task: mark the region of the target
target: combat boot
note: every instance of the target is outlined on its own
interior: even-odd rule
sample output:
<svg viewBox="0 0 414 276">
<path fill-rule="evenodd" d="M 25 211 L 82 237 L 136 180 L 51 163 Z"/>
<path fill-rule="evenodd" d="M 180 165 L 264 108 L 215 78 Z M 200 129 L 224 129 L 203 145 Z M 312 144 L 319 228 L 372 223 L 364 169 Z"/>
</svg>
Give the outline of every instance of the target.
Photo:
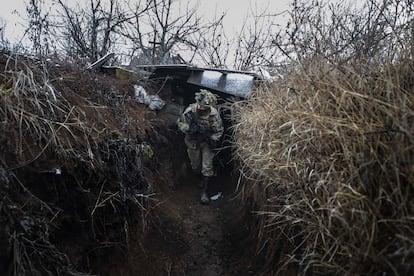
<svg viewBox="0 0 414 276">
<path fill-rule="evenodd" d="M 210 200 L 210 198 L 208 196 L 207 191 L 210 177 L 204 176 L 201 183 L 201 196 L 200 200 L 202 204 L 209 204 Z"/>
<path fill-rule="evenodd" d="M 196 181 L 195 182 L 198 187 L 199 188 L 201 189 L 203 187 L 204 183 L 204 177 L 201 173 L 200 171 L 199 173 L 195 174 L 194 172 L 194 175 L 196 179 Z"/>
</svg>

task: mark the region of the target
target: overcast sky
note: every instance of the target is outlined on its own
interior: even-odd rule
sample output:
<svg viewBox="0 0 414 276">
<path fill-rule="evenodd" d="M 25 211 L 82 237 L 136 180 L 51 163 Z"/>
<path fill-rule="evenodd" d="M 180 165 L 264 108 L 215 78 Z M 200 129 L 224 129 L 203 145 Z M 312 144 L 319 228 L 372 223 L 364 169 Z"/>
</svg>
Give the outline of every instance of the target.
<svg viewBox="0 0 414 276">
<path fill-rule="evenodd" d="M 190 0 L 191 3 L 196 5 L 198 2 L 200 14 L 207 20 L 211 19 L 224 13 L 226 13 L 225 21 L 224 22 L 226 30 L 230 33 L 239 30 L 245 19 L 249 9 L 254 9 L 260 11 L 266 10 L 270 14 L 279 14 L 289 9 L 289 3 L 293 0 Z M 6 35 L 9 40 L 15 41 L 21 38 L 24 28 L 24 21 L 21 17 L 26 15 L 25 9 L 24 0 L 3 0 L 0 10 L 0 18 L 6 21 Z M 286 17 L 282 15 L 277 18 L 279 19 L 278 23 L 282 25 Z M 176 0 L 185 3 L 189 0 Z M 89 2 L 89 0 L 78 0 L 80 1 Z M 50 2 L 52 0 L 45 0 L 46 2 Z M 69 4 L 72 0 L 68 0 Z"/>
<path fill-rule="evenodd" d="M 280 14 L 289 9 L 289 3 L 294 0 L 200 0 L 200 10 L 204 13 L 207 18 L 212 17 L 216 14 L 219 15 L 224 12 L 226 13 L 226 17 L 224 22 L 226 26 L 226 28 L 230 29 L 239 30 L 246 16 L 251 9 L 260 12 L 264 11 L 268 14 L 277 15 L 275 14 Z M 278 16 L 279 22 L 277 23 L 283 23 L 287 15 L 285 12 L 284 16 L 282 15 Z"/>
</svg>

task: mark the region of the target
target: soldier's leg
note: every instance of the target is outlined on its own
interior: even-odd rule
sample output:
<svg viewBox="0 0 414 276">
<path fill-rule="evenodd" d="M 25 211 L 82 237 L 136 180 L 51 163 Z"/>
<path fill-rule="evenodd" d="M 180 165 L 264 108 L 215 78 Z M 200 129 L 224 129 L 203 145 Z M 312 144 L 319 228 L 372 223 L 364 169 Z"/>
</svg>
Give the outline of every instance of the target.
<svg viewBox="0 0 414 276">
<path fill-rule="evenodd" d="M 186 136 L 184 141 L 187 147 L 187 154 L 189 158 L 192 171 L 196 174 L 199 174 L 201 171 L 201 155 L 200 148 L 197 142 L 191 139 L 190 139 Z"/>
<path fill-rule="evenodd" d="M 206 204 L 210 202 L 207 191 L 208 189 L 209 182 L 211 178 L 214 174 L 213 160 L 214 156 L 214 152 L 212 152 L 207 143 L 203 143 L 201 146 L 202 164 L 202 174 L 203 176 L 201 194 L 201 203 Z"/>
<path fill-rule="evenodd" d="M 201 153 L 200 149 L 196 148 L 187 148 L 187 153 L 189 158 L 192 171 L 196 174 L 200 173 L 202 169 L 202 162 Z"/>
<path fill-rule="evenodd" d="M 215 154 L 209 147 L 207 143 L 203 143 L 201 146 L 201 164 L 202 166 L 201 171 L 203 176 L 212 177 L 214 174 L 214 167 L 213 163 L 214 155 Z"/>
</svg>

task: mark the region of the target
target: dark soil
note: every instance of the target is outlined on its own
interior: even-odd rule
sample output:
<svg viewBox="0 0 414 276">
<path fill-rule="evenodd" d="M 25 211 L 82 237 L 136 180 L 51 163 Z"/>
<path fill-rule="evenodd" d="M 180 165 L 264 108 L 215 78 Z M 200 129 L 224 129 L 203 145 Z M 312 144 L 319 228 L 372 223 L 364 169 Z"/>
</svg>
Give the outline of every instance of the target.
<svg viewBox="0 0 414 276">
<path fill-rule="evenodd" d="M 215 177 L 209 190 L 211 197 L 221 191 L 223 196 L 219 199 L 212 202 L 208 205 L 202 205 L 199 201 L 200 192 L 196 182 L 198 181 L 197 177 L 190 175 L 185 175 L 185 179 L 173 190 L 160 194 L 160 202 L 158 208 L 158 215 L 153 229 L 144 237 L 132 237 L 130 245 L 129 259 L 127 266 L 115 267 L 107 275 L 170 275 L 253 275 L 249 268 L 249 262 L 241 246 L 248 234 L 247 228 L 240 223 L 237 228 L 233 228 L 236 214 L 235 202 L 232 198 L 234 186 L 232 186 L 232 179 L 228 173 Z M 147 248 L 143 255 L 143 248 Z"/>
</svg>

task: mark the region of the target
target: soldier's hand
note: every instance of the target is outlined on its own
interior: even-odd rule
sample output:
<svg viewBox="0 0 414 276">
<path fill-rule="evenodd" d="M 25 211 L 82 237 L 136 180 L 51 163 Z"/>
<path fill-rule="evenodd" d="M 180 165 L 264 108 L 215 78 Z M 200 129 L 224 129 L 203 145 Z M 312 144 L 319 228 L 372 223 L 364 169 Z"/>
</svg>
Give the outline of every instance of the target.
<svg viewBox="0 0 414 276">
<path fill-rule="evenodd" d="M 190 124 L 188 132 L 190 134 L 195 134 L 199 132 L 199 126 L 196 124 Z"/>
</svg>

